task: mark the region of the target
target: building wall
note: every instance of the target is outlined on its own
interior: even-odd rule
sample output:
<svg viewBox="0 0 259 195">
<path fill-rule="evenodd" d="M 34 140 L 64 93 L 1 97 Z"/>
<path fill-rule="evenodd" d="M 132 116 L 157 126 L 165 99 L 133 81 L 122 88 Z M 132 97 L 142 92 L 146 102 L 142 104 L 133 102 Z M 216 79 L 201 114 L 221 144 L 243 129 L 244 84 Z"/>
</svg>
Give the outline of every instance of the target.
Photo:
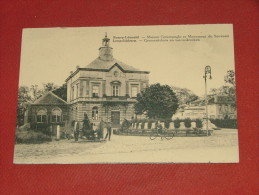
<svg viewBox="0 0 259 195">
<path fill-rule="evenodd" d="M 120 83 L 119 96 L 124 96 L 128 95 L 131 96 L 131 88 L 133 85 L 138 87 L 138 93 L 144 88 L 148 86 L 148 74 L 140 73 L 124 73 L 116 66 L 109 72 L 89 71 L 81 70 L 71 78 L 67 82 L 67 103 L 74 103 L 80 99 L 81 97 L 85 98 L 92 97 L 92 93 L 93 85 L 99 85 L 99 97 L 108 96 L 112 96 L 112 82 L 116 82 Z M 115 72 L 119 73 L 115 76 Z"/>
<path fill-rule="evenodd" d="M 88 114 L 87 115 L 91 123 L 93 123 L 95 127 L 96 126 L 98 125 L 101 119 L 106 122 L 111 122 L 111 117 L 112 111 L 119 111 L 120 113 L 120 123 L 122 123 L 124 119 L 131 120 L 134 115 L 134 104 L 125 102 L 123 103 L 119 103 L 113 102 L 109 104 L 107 104 L 100 102 L 78 102 L 76 103 L 71 105 L 70 108 L 70 113 L 69 117 L 71 122 L 74 120 L 79 122 L 80 126 L 81 127 L 82 127 L 84 118 L 84 114 Z M 98 118 L 96 121 L 92 116 L 92 112 L 94 107 L 98 107 Z"/>
<path fill-rule="evenodd" d="M 28 122 L 33 123 L 37 123 L 36 117 L 37 113 L 38 110 L 42 109 L 46 109 L 47 111 L 47 123 L 53 123 L 50 118 L 52 115 L 52 110 L 56 108 L 59 108 L 62 112 L 62 118 L 61 123 L 63 123 L 67 120 L 69 120 L 69 106 L 67 105 L 30 105 L 28 108 Z"/>
</svg>

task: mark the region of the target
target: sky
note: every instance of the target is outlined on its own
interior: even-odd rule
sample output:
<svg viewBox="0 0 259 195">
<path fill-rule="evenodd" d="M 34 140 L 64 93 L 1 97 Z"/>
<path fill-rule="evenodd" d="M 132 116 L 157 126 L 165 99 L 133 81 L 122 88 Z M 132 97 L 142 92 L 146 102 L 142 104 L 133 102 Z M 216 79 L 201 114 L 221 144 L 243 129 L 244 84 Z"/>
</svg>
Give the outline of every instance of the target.
<svg viewBox="0 0 259 195">
<path fill-rule="evenodd" d="M 75 71 L 77 66 L 84 67 L 98 57 L 102 41 L 106 32 L 110 39 L 110 45 L 113 49 L 113 54 L 114 58 L 143 71 L 150 71 L 149 80 L 150 84 L 158 82 L 162 84 L 166 84 L 189 89 L 199 96 L 203 95 L 205 90 L 203 77 L 205 66 L 210 65 L 212 72 L 212 79 L 208 81 L 208 89 L 213 88 L 217 88 L 224 85 L 224 80 L 227 70 L 234 69 L 234 57 L 233 26 L 230 24 L 209 24 L 205 25 L 177 25 L 155 26 L 100 27 L 46 28 L 23 28 L 21 58 L 20 69 L 19 86 L 25 85 L 28 86 L 37 84 L 41 87 L 43 83 L 53 82 L 58 85 L 62 85 L 71 72 L 69 71 Z M 156 40 L 147 36 L 163 36 L 174 36 L 175 38 L 167 39 L 175 41 L 154 41 L 146 42 L 145 40 Z M 182 37 L 187 35 L 196 36 L 206 36 L 206 38 L 200 38 L 200 41 L 181 41 L 186 39 Z M 135 37 L 139 36 L 139 39 L 129 39 L 137 42 L 113 42 L 120 39 L 112 37 Z M 210 34 L 213 38 L 207 38 Z M 176 36 L 181 36 L 180 40 Z"/>
</svg>

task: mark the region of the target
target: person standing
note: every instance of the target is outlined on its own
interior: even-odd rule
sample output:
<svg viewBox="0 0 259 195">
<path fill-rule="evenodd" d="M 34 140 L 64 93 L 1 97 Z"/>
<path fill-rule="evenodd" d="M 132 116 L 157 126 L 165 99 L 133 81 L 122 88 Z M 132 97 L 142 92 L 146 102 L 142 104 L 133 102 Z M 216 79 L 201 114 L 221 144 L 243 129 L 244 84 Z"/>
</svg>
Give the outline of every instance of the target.
<svg viewBox="0 0 259 195">
<path fill-rule="evenodd" d="M 107 132 L 105 137 L 105 141 L 107 138 L 107 136 L 110 142 L 110 140 L 112 131 L 112 127 L 110 122 L 107 122 L 106 129 L 107 127 Z"/>
</svg>

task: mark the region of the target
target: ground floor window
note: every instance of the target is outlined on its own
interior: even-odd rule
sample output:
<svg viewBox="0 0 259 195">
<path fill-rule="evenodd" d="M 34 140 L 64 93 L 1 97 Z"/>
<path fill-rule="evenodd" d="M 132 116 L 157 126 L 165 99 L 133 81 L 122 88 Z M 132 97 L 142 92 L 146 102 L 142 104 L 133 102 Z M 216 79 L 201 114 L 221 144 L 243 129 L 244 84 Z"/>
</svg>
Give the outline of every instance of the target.
<svg viewBox="0 0 259 195">
<path fill-rule="evenodd" d="M 98 120 L 99 116 L 98 115 L 98 108 L 96 105 L 94 108 L 93 106 L 92 113 L 92 120 Z"/>
<path fill-rule="evenodd" d="M 52 110 L 52 115 L 51 122 L 55 122 L 53 123 L 57 122 L 61 122 L 61 117 L 62 111 L 58 108 L 56 108 Z"/>
<path fill-rule="evenodd" d="M 47 111 L 45 109 L 41 109 L 37 111 L 36 119 L 38 123 L 43 123 L 47 122 Z"/>
</svg>

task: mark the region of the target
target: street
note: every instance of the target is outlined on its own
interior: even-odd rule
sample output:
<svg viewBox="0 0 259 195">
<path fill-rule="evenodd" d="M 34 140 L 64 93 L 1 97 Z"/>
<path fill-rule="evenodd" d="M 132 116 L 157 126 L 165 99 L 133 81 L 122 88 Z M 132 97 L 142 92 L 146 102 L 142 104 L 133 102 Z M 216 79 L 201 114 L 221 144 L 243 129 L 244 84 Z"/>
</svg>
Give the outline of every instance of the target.
<svg viewBox="0 0 259 195">
<path fill-rule="evenodd" d="M 223 129 L 221 130 L 215 130 L 213 136 L 205 137 L 175 137 L 171 140 L 167 140 L 158 138 L 154 140 L 150 140 L 149 137 L 139 136 L 124 136 L 114 135 L 111 137 L 111 141 L 99 142 L 88 142 L 84 140 L 79 140 L 78 142 L 74 142 L 74 140 L 63 140 L 40 144 L 15 144 L 14 161 L 15 164 L 85 164 L 108 163 L 209 163 L 227 163 L 231 162 L 235 163 L 239 162 L 238 143 L 238 131 L 235 129 Z"/>
</svg>

